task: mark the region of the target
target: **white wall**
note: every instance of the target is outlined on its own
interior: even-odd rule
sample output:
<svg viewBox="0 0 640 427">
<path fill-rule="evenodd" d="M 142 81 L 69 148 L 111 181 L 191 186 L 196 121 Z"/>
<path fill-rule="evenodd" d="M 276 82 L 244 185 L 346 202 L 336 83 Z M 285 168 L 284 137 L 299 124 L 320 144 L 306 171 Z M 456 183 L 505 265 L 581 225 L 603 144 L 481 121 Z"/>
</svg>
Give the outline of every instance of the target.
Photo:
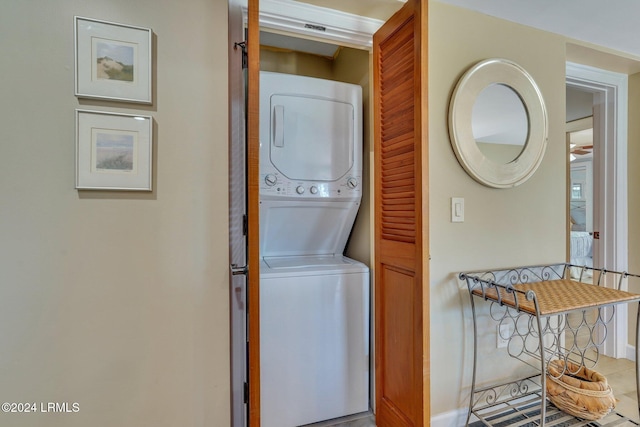
<svg viewBox="0 0 640 427">
<path fill-rule="evenodd" d="M 457 272 L 543 263 L 564 262 L 566 247 L 566 165 L 564 124 L 565 112 L 565 43 L 562 37 L 437 2 L 430 2 L 429 37 L 429 102 L 430 118 L 429 141 L 430 268 L 431 350 L 431 411 L 433 416 L 451 426 L 462 425 L 465 419 L 443 417 L 467 406 L 471 380 L 473 339 L 468 292 L 456 278 Z M 450 144 L 447 126 L 447 111 L 451 94 L 457 81 L 468 68 L 481 60 L 494 57 L 507 58 L 523 66 L 539 85 L 549 113 L 549 142 L 544 159 L 538 171 L 529 181 L 514 189 L 492 189 L 481 185 L 467 175 L 457 161 Z M 481 381 L 495 380 L 520 367 L 518 362 L 496 354 L 496 325 L 485 320 L 480 325 L 482 365 L 486 370 L 480 377 Z M 463 197 L 465 201 L 465 223 L 450 223 L 450 197 Z"/>
<path fill-rule="evenodd" d="M 566 121 L 568 122 L 588 117 L 593 115 L 593 94 L 573 87 L 568 86 L 566 89 Z"/>
<path fill-rule="evenodd" d="M 73 414 L 0 414 L 0 426 L 221 426 L 229 424 L 229 385 L 227 189 L 227 3 L 220 1 L 118 0 L 3 0 L 0 9 L 0 192 L 0 402 L 79 402 L 80 412 Z M 151 27 L 155 37 L 155 100 L 152 106 L 76 100 L 74 93 L 73 15 Z M 74 188 L 74 109 L 79 108 L 146 113 L 155 117 L 154 193 L 77 192 Z"/>
</svg>

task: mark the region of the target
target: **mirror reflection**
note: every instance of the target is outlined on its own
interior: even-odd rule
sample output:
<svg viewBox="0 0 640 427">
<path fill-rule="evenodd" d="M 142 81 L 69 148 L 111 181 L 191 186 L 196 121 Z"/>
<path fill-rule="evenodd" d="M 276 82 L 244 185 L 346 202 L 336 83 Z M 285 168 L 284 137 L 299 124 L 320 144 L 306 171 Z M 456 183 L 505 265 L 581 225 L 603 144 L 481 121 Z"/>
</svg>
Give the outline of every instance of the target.
<svg viewBox="0 0 640 427">
<path fill-rule="evenodd" d="M 488 86 L 481 91 L 477 97 L 472 110 L 472 133 L 478 147 L 485 157 L 498 164 L 507 164 L 518 158 L 524 149 L 529 133 L 529 124 L 528 115 L 522 100 L 516 91 L 507 85 L 494 83 Z"/>
</svg>

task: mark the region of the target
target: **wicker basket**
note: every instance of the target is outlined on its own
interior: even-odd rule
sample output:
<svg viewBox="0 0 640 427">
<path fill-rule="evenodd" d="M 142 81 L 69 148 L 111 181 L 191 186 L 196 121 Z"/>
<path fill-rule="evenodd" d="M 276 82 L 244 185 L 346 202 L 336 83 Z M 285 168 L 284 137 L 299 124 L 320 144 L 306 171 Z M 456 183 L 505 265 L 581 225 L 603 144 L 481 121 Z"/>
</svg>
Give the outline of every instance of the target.
<svg viewBox="0 0 640 427">
<path fill-rule="evenodd" d="M 609 414 L 616 405 L 616 400 L 606 378 L 597 372 L 566 361 L 567 366 L 565 371 L 565 362 L 561 360 L 554 360 L 549 363 L 546 384 L 548 399 L 557 407 L 567 413 L 582 419 L 591 420 L 597 420 Z"/>
</svg>

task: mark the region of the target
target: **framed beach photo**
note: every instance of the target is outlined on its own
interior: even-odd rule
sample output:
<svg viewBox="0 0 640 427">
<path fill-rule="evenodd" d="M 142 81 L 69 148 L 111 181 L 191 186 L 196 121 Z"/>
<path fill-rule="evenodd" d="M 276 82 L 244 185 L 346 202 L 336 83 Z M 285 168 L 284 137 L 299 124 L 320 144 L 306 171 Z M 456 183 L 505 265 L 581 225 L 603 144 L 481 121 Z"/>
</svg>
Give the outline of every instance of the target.
<svg viewBox="0 0 640 427">
<path fill-rule="evenodd" d="M 152 33 L 151 29 L 108 22 L 75 16 L 75 96 L 82 98 L 92 98 L 149 104 L 152 104 L 152 52 L 151 45 Z"/>
<path fill-rule="evenodd" d="M 82 190 L 107 190 L 152 191 L 152 117 L 138 115 L 103 112 L 87 110 L 76 110 L 76 188 Z"/>
</svg>

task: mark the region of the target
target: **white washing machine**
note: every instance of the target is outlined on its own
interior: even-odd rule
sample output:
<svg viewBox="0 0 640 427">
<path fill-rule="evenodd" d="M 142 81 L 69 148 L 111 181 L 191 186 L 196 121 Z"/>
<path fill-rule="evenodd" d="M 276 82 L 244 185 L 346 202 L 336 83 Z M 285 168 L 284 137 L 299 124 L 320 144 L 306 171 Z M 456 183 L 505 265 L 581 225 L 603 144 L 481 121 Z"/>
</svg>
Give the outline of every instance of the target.
<svg viewBox="0 0 640 427">
<path fill-rule="evenodd" d="M 369 410 L 369 305 L 370 287 L 368 266 L 342 255 L 359 207 L 362 190 L 362 113 L 361 90 L 360 86 L 299 76 L 262 72 L 260 82 L 261 102 L 260 121 L 260 236 L 262 261 L 260 275 L 261 423 L 262 427 L 294 427 Z"/>
<path fill-rule="evenodd" d="M 265 258 L 261 267 L 260 317 L 261 337 L 261 418 L 263 427 L 299 426 L 369 410 L 369 270 L 365 265 L 341 256 L 322 257 Z"/>
</svg>

